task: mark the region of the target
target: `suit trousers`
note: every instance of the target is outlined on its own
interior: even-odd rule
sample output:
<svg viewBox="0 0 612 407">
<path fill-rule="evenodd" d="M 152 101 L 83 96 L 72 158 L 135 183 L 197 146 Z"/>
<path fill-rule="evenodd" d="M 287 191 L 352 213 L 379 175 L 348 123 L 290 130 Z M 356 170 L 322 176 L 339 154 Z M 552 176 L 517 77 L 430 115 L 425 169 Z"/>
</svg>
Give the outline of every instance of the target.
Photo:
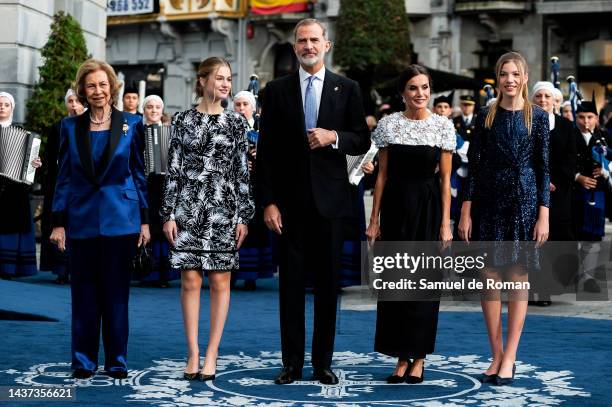
<svg viewBox="0 0 612 407">
<path fill-rule="evenodd" d="M 98 368 L 98 353 L 101 325 L 105 357 L 105 371 L 127 371 L 128 307 L 130 281 L 131 263 L 136 253 L 137 235 L 125 235 L 111 237 L 100 237 L 81 239 L 70 239 L 70 249 L 69 259 L 71 270 L 72 322 L 72 369 L 84 369 L 94 371 Z"/>
<path fill-rule="evenodd" d="M 338 281 L 345 220 L 341 219 L 331 219 L 322 217 L 315 208 L 314 202 L 310 201 L 309 208 L 295 216 L 283 214 L 283 232 L 279 239 L 279 275 L 280 323 L 283 365 L 301 370 L 304 364 L 305 336 L 305 281 L 308 272 L 314 285 L 314 326 L 312 342 L 312 364 L 315 369 L 329 368 L 331 365 L 334 345 L 337 303 Z"/>
</svg>

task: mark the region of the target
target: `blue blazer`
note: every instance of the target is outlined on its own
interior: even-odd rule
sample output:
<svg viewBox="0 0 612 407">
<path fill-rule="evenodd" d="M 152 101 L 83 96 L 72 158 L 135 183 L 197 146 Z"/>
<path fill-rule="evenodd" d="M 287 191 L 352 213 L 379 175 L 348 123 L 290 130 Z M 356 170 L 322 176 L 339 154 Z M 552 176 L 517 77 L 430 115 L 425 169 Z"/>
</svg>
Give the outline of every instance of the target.
<svg viewBox="0 0 612 407">
<path fill-rule="evenodd" d="M 53 225 L 65 227 L 69 238 L 90 238 L 100 236 L 116 236 L 139 233 L 141 224 L 148 224 L 147 186 L 144 171 L 144 129 L 141 116 L 119 111 L 113 108 L 111 116 L 111 134 L 98 169 L 94 168 L 89 131 L 89 112 L 75 117 L 68 117 L 62 120 L 60 134 L 59 172 L 57 179 L 53 204 Z"/>
</svg>

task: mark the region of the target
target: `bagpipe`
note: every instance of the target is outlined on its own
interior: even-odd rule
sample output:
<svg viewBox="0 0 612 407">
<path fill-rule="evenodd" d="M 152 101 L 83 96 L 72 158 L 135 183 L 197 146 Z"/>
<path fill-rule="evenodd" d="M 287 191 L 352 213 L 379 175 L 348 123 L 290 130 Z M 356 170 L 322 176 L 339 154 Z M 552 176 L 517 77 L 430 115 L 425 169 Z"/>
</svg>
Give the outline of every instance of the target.
<svg viewBox="0 0 612 407">
<path fill-rule="evenodd" d="M 551 62 L 551 81 L 553 84 L 555 88 L 560 89 L 559 75 L 560 71 L 560 62 L 558 57 L 554 56 L 552 56 L 550 60 Z"/>
<path fill-rule="evenodd" d="M 591 157 L 594 169 L 600 167 L 604 170 L 610 172 L 610 162 L 612 159 L 612 151 L 608 147 L 606 142 L 605 137 L 601 136 L 596 138 L 596 137 L 591 131 L 590 133 L 592 138 L 595 138 L 595 145 L 591 149 Z M 591 191 L 591 195 L 587 203 L 592 206 L 596 205 L 595 198 L 595 191 L 593 188 Z"/>
<path fill-rule="evenodd" d="M 488 106 L 490 101 L 495 97 L 494 95 L 494 91 L 493 87 L 489 84 L 488 84 L 483 87 L 486 97 L 485 104 L 485 106 Z"/>
<path fill-rule="evenodd" d="M 256 113 L 257 111 L 260 107 L 259 95 L 260 87 L 260 81 L 258 77 L 259 76 L 254 73 L 249 77 L 249 85 L 248 83 L 247 91 L 251 92 L 254 96 L 256 101 Z"/>
<path fill-rule="evenodd" d="M 577 81 L 574 76 L 571 75 L 567 77 L 567 81 L 569 85 L 569 99 L 572 110 L 572 114 L 574 119 L 574 124 L 576 127 L 577 110 L 579 105 L 583 99 L 583 97 L 578 87 Z"/>
</svg>

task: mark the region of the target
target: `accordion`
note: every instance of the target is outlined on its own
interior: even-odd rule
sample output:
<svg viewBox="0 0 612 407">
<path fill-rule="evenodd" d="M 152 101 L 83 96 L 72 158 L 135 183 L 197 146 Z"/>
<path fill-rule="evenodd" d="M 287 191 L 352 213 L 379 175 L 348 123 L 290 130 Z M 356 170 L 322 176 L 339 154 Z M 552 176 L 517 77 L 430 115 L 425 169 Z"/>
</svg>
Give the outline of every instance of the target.
<svg viewBox="0 0 612 407">
<path fill-rule="evenodd" d="M 0 176 L 5 177 L 19 183 L 33 184 L 36 170 L 30 163 L 39 156 L 41 140 L 39 135 L 16 126 L 10 126 L 6 127 L 0 127 Z"/>
<path fill-rule="evenodd" d="M 164 125 L 147 125 L 145 128 L 145 166 L 146 174 L 165 174 L 168 160 L 168 153 L 171 134 L 171 127 Z"/>
<path fill-rule="evenodd" d="M 347 156 L 347 167 L 349 182 L 353 185 L 358 185 L 365 174 L 362 169 L 363 165 L 373 160 L 379 149 L 372 143 L 370 148 L 366 154 L 359 156 Z"/>
</svg>

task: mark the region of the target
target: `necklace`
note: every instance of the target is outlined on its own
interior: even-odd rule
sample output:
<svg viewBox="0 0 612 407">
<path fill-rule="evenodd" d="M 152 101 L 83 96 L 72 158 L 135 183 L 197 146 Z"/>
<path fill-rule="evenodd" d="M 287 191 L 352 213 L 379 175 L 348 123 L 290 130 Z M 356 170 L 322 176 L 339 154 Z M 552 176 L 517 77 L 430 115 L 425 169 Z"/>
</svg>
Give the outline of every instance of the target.
<svg viewBox="0 0 612 407">
<path fill-rule="evenodd" d="M 90 115 L 90 122 L 95 125 L 99 126 L 105 123 L 110 120 L 111 116 L 111 113 L 109 112 L 108 116 L 100 121 L 95 120 L 91 115 L 91 112 Z"/>
</svg>

